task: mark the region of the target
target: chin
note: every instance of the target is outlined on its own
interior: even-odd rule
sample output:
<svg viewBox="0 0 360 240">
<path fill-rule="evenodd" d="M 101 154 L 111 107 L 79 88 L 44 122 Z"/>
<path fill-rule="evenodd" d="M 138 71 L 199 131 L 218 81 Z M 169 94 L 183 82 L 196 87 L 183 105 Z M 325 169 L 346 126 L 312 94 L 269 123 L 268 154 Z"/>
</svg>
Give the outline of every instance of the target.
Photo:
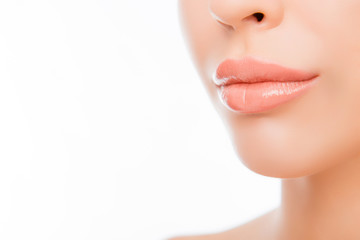
<svg viewBox="0 0 360 240">
<path fill-rule="evenodd" d="M 256 173 L 264 176 L 278 178 L 296 178 L 309 176 L 324 170 L 335 164 L 338 159 L 332 158 L 323 153 L 321 154 L 317 154 L 310 149 L 297 150 L 286 145 L 266 144 L 266 145 L 246 143 L 247 144 L 234 142 L 233 146 L 234 146 L 237 156 L 247 168 Z"/>
</svg>

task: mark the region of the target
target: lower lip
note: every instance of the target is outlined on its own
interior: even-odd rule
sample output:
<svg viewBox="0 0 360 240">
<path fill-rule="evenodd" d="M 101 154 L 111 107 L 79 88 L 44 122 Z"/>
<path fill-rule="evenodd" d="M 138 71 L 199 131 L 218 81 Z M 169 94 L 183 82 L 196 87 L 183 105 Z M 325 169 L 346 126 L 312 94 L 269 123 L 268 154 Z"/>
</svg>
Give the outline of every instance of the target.
<svg viewBox="0 0 360 240">
<path fill-rule="evenodd" d="M 317 82 L 319 78 L 316 77 L 310 80 L 293 82 L 272 82 L 250 83 L 241 83 L 222 86 L 219 90 L 219 96 L 223 104 L 231 110 L 240 113 L 258 113 L 267 111 L 277 107 L 303 94 Z"/>
</svg>

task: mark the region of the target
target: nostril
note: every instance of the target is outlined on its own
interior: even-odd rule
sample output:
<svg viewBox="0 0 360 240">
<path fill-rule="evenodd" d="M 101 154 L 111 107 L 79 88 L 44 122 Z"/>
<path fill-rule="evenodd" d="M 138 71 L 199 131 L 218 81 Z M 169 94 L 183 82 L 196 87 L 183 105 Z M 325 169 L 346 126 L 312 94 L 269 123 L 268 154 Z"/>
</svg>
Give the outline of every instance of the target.
<svg viewBox="0 0 360 240">
<path fill-rule="evenodd" d="M 258 21 L 256 22 L 261 22 L 265 16 L 264 15 L 263 13 L 257 12 L 255 13 L 254 13 L 243 19 L 243 20 L 248 21 L 252 21 L 256 19 Z"/>
<path fill-rule="evenodd" d="M 256 18 L 258 22 L 262 21 L 263 17 L 264 19 L 264 14 L 259 12 L 255 13 L 254 12 L 253 16 L 256 17 Z"/>
</svg>

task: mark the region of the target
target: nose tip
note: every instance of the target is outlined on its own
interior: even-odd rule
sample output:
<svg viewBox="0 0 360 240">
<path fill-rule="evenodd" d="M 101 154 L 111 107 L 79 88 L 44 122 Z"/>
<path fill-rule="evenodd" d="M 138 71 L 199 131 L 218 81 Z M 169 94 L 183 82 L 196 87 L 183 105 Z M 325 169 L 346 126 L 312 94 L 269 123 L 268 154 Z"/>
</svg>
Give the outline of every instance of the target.
<svg viewBox="0 0 360 240">
<path fill-rule="evenodd" d="M 282 20 L 283 14 L 283 10 L 281 0 L 209 0 L 209 10 L 214 19 L 223 25 L 234 30 L 240 29 L 250 25 L 253 27 L 260 26 L 264 28 L 271 28 L 279 25 Z"/>
</svg>

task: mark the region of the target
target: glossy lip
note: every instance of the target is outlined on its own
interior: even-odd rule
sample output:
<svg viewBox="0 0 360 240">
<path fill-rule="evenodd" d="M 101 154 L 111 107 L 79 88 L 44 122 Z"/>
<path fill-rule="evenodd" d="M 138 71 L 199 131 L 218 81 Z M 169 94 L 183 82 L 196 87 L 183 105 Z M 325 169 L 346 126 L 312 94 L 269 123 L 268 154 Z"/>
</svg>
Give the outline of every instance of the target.
<svg viewBox="0 0 360 240">
<path fill-rule="evenodd" d="M 233 111 L 245 113 L 253 113 L 267 111 L 292 99 L 300 95 L 312 86 L 319 75 L 312 73 L 281 66 L 270 62 L 261 61 L 249 56 L 239 60 L 231 59 L 227 59 L 220 64 L 214 73 L 213 80 L 216 85 L 220 88 L 219 95 L 223 104 Z"/>
<path fill-rule="evenodd" d="M 317 74 L 307 72 L 300 70 L 293 69 L 281 66 L 273 63 L 265 62 L 256 59 L 248 56 L 240 60 L 228 59 L 222 62 L 218 67 L 215 73 L 213 78 L 214 82 L 217 86 L 223 86 L 232 84 L 237 83 L 251 83 L 272 81 L 283 82 L 304 81 L 312 79 L 318 76 Z"/>
</svg>

